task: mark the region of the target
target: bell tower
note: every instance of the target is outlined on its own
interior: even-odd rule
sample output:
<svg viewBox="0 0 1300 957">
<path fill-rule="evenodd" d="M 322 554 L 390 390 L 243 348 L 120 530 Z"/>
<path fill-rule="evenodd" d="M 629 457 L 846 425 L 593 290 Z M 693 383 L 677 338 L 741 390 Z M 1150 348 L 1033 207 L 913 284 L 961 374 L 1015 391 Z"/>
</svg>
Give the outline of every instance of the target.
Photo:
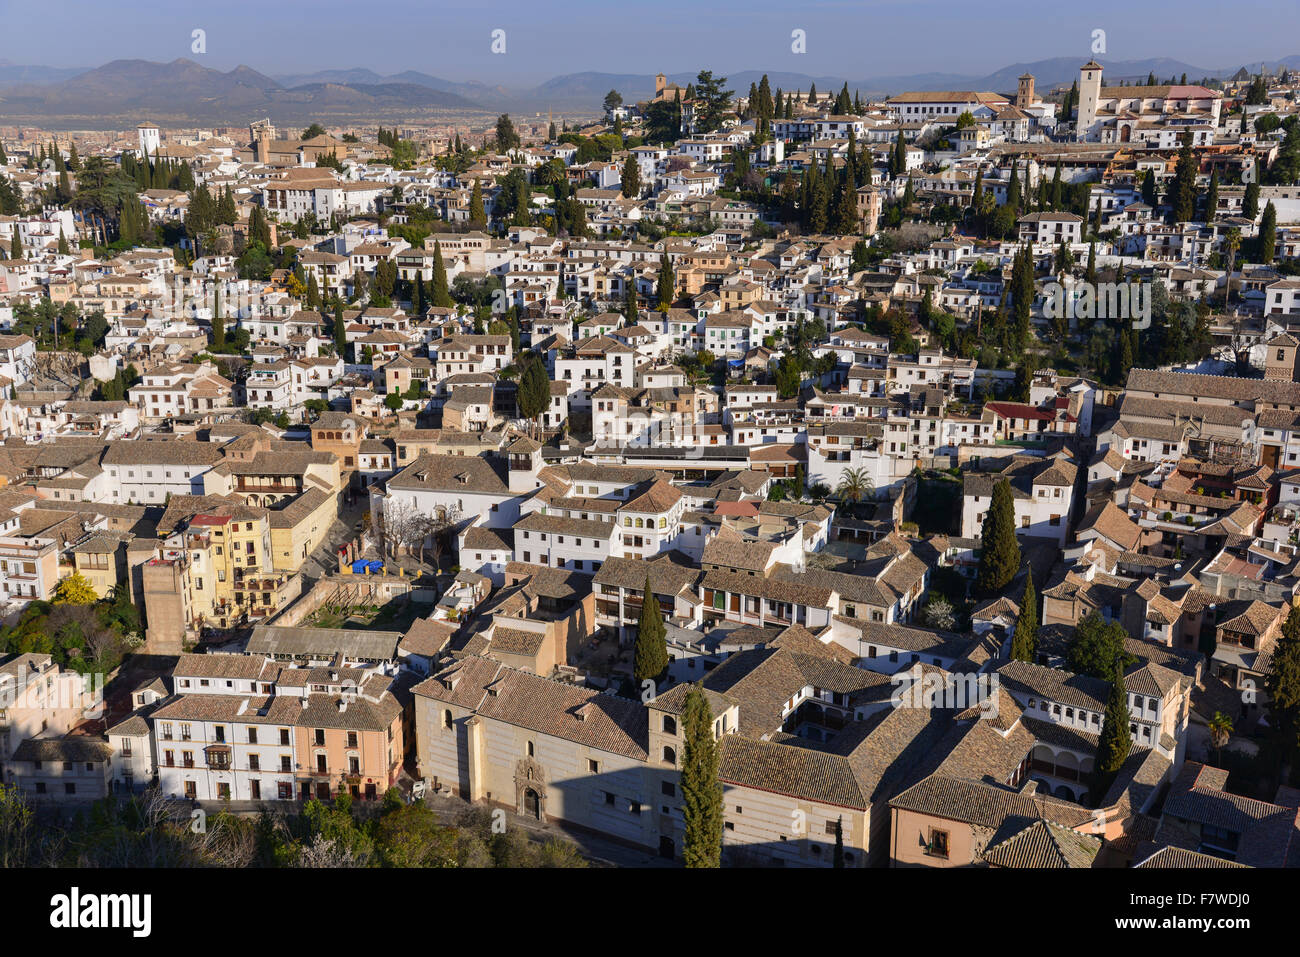
<svg viewBox="0 0 1300 957">
<path fill-rule="evenodd" d="M 1017 108 L 1023 111 L 1028 110 L 1034 101 L 1035 87 L 1035 77 L 1027 72 L 1018 78 L 1018 89 L 1015 104 Z"/>
<path fill-rule="evenodd" d="M 1080 69 L 1078 110 L 1075 131 L 1076 140 L 1087 140 L 1096 122 L 1101 89 L 1102 67 L 1095 60 L 1091 60 Z"/>
</svg>

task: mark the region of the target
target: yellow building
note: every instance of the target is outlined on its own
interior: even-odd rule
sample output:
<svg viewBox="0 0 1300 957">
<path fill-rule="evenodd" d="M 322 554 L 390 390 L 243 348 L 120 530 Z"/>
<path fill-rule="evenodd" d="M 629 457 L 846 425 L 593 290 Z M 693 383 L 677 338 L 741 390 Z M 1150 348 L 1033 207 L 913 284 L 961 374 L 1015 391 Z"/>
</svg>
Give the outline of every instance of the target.
<svg viewBox="0 0 1300 957">
<path fill-rule="evenodd" d="M 77 544 L 71 549 L 75 571 L 81 574 L 91 585 L 99 599 L 107 598 L 118 583 L 126 581 L 127 560 L 126 555 L 126 544 L 133 536 L 127 533 L 100 530 L 93 533 L 84 541 Z"/>
<path fill-rule="evenodd" d="M 189 563 L 188 570 L 191 620 L 200 626 L 204 623 L 227 628 L 245 618 L 255 620 L 274 614 L 292 597 L 288 592 L 289 575 L 275 569 L 270 516 L 266 509 L 231 505 L 197 514 L 189 522 L 184 534 Z"/>
</svg>

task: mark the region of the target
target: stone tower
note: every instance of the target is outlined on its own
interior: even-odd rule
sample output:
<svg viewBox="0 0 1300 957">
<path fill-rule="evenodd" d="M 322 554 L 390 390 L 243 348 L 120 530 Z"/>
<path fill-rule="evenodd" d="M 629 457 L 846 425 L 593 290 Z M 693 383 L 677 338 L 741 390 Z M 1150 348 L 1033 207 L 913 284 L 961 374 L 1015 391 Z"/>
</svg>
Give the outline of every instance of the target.
<svg viewBox="0 0 1300 957">
<path fill-rule="evenodd" d="M 661 72 L 656 75 L 655 80 L 655 91 L 656 99 L 662 96 L 667 84 L 666 75 Z"/>
<path fill-rule="evenodd" d="M 1018 80 L 1018 90 L 1014 106 L 1023 111 L 1028 110 L 1034 101 L 1035 86 L 1035 77 L 1031 74 L 1027 73 L 1020 76 Z"/>
<path fill-rule="evenodd" d="M 1076 138 L 1080 140 L 1088 139 L 1096 120 L 1100 96 L 1103 67 L 1094 60 L 1091 60 L 1080 69 L 1079 88 L 1079 97 L 1076 128 Z"/>
</svg>

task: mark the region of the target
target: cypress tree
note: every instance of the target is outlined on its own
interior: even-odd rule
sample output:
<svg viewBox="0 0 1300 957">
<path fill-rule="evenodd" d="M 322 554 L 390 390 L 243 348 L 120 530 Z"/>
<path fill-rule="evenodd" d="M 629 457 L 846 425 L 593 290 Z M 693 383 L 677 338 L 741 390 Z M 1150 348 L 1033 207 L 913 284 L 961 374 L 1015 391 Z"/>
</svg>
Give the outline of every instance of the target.
<svg viewBox="0 0 1300 957">
<path fill-rule="evenodd" d="M 469 209 L 470 222 L 474 224 L 485 224 L 487 220 L 482 192 L 481 178 L 476 178 L 472 190 Z"/>
<path fill-rule="evenodd" d="M 668 668 L 669 662 L 666 644 L 666 631 L 657 599 L 651 588 L 647 573 L 638 627 L 634 656 L 634 677 L 638 685 L 648 680 L 658 682 Z"/>
<path fill-rule="evenodd" d="M 842 821 L 842 816 L 837 818 L 835 832 L 835 843 L 833 857 L 833 868 L 844 868 L 845 864 Z"/>
<path fill-rule="evenodd" d="M 214 285 L 214 303 L 212 323 L 212 338 L 213 350 L 217 352 L 225 351 L 226 343 L 224 320 L 221 313 L 221 291 L 219 285 Z"/>
<path fill-rule="evenodd" d="M 433 270 L 432 306 L 448 308 L 454 304 L 450 294 L 446 270 L 439 242 L 435 242 L 435 258 Z"/>
<path fill-rule="evenodd" d="M 1018 163 L 1013 162 L 1010 181 L 1008 185 L 1006 204 L 1014 214 L 1018 214 L 1021 201 L 1021 185 L 1019 180 L 1018 167 Z"/>
<path fill-rule="evenodd" d="M 1144 174 L 1141 186 L 1141 194 L 1143 203 L 1154 208 L 1158 203 L 1157 187 L 1153 170 L 1148 168 Z"/>
<path fill-rule="evenodd" d="M 1022 597 L 1020 614 L 1017 620 L 1011 643 L 1011 659 L 1033 663 L 1036 659 L 1038 624 L 1038 617 L 1036 593 L 1034 588 L 1031 569 L 1027 575 L 1025 590 Z"/>
<path fill-rule="evenodd" d="M 63 230 L 60 228 L 57 250 L 58 255 L 70 255 L 70 247 Z"/>
<path fill-rule="evenodd" d="M 520 414 L 523 418 L 536 419 L 545 412 L 550 403 L 549 380 L 544 363 L 537 355 L 530 353 L 524 362 L 517 393 L 517 402 Z"/>
<path fill-rule="evenodd" d="M 1269 697 L 1269 707 L 1276 733 L 1286 749 L 1284 753 L 1292 753 L 1296 739 L 1296 732 L 1300 725 L 1300 603 L 1292 607 L 1282 627 L 1281 635 L 1276 644 L 1269 674 L 1264 677 L 1264 687 Z"/>
<path fill-rule="evenodd" d="M 1021 555 L 1015 531 L 1014 504 L 1009 480 L 1003 478 L 994 486 L 990 507 L 983 522 L 981 533 L 981 552 L 977 576 L 977 588 L 984 596 L 998 595 L 1014 577 L 1020 565 Z"/>
<path fill-rule="evenodd" d="M 333 335 L 337 354 L 341 357 L 345 357 L 346 345 L 346 331 L 343 313 L 343 305 L 341 299 L 336 299 L 334 309 L 334 331 Z"/>
<path fill-rule="evenodd" d="M 625 292 L 623 314 L 626 325 L 635 325 L 639 320 L 639 315 L 635 290 L 635 283 L 633 279 L 629 277 L 625 282 Z"/>
<path fill-rule="evenodd" d="M 1096 255 L 1095 240 L 1089 243 L 1089 250 L 1084 280 L 1095 287 L 1097 279 L 1096 266 Z"/>
<path fill-rule="evenodd" d="M 1253 220 L 1259 215 L 1259 205 L 1260 187 L 1258 182 L 1250 182 L 1246 187 L 1243 199 L 1243 217 Z"/>
<path fill-rule="evenodd" d="M 662 313 L 667 313 L 675 296 L 675 278 L 669 254 L 666 249 L 662 257 L 656 287 L 657 307 Z"/>
<path fill-rule="evenodd" d="M 685 866 L 689 868 L 720 868 L 723 822 L 723 790 L 718 777 L 718 746 L 713 734 L 713 715 L 703 691 L 696 685 L 686 694 L 683 717 L 684 743 L 680 781 L 685 834 L 683 853 Z"/>
<path fill-rule="evenodd" d="M 322 302 L 318 284 L 314 272 L 309 275 L 305 296 L 305 303 L 308 309 L 317 310 L 321 308 Z"/>
<path fill-rule="evenodd" d="M 621 173 L 621 191 L 624 198 L 639 198 L 641 189 L 640 176 L 640 168 L 633 154 L 629 153 Z"/>
<path fill-rule="evenodd" d="M 1218 203 L 1219 183 L 1218 170 L 1216 166 L 1212 171 L 1206 198 L 1205 216 L 1204 220 L 1207 224 L 1213 222 L 1216 214 Z"/>
<path fill-rule="evenodd" d="M 1276 242 L 1276 212 L 1273 202 L 1270 200 L 1265 207 L 1261 217 L 1257 240 L 1257 253 L 1255 258 L 1262 264 L 1269 265 L 1274 261 Z"/>
<path fill-rule="evenodd" d="M 24 254 L 24 250 L 16 223 L 15 223 L 12 235 L 10 258 L 16 260 L 23 258 Z"/>
<path fill-rule="evenodd" d="M 8 158 L 2 144 L 0 144 L 0 166 L 6 166 L 8 163 Z"/>
<path fill-rule="evenodd" d="M 1103 723 L 1096 753 L 1092 795 L 1094 803 L 1100 802 L 1112 783 L 1127 757 L 1132 744 L 1130 728 L 1131 718 L 1127 700 L 1127 693 L 1122 668 L 1117 666 L 1111 691 L 1103 718 Z"/>
</svg>

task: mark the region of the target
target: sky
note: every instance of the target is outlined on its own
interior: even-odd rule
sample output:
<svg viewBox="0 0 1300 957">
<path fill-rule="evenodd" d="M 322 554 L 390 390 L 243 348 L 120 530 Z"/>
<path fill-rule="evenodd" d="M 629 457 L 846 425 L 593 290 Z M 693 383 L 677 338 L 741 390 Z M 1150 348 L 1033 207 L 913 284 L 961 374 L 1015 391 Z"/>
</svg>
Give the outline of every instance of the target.
<svg viewBox="0 0 1300 957">
<path fill-rule="evenodd" d="M 386 75 L 412 69 L 454 81 L 474 80 L 509 86 L 531 85 L 557 75 L 590 71 L 628 73 L 765 70 L 860 78 L 935 72 L 982 75 L 1012 64 L 1059 56 L 1092 56 L 1093 30 L 1105 30 L 1106 58 L 1122 60 L 1164 56 L 1214 70 L 1300 53 L 1296 0 L 1121 0 L 1068 4 L 1038 0 L 808 0 L 639 0 L 483 0 L 453 3 L 442 0 L 387 0 L 368 4 L 349 0 L 220 0 L 216 3 L 187 0 L 0 0 L 0 61 L 28 65 L 90 68 L 121 57 L 168 61 L 181 57 L 224 71 L 243 64 L 272 76 L 331 68 L 368 67 Z M 504 30 L 505 53 L 492 53 L 493 30 Z M 192 52 L 194 30 L 205 30 L 206 52 Z M 806 53 L 792 52 L 794 30 L 804 30 Z"/>
</svg>

